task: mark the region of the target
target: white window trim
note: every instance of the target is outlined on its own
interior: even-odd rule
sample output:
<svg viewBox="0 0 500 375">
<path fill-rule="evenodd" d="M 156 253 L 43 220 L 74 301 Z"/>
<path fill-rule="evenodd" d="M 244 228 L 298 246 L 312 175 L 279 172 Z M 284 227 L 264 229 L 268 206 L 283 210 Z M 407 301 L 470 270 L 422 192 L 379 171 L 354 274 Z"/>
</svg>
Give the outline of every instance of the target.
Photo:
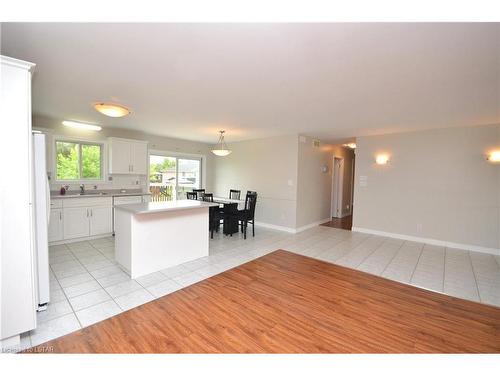
<svg viewBox="0 0 500 375">
<path fill-rule="evenodd" d="M 107 171 L 107 142 L 100 140 L 91 140 L 83 138 L 70 137 L 66 136 L 53 136 L 51 148 L 52 148 L 52 156 L 53 178 L 51 181 L 52 183 L 61 184 L 94 184 L 103 183 L 106 181 Z M 64 180 L 57 180 L 57 153 L 56 142 L 74 142 L 86 144 L 93 144 L 101 146 L 101 179 L 86 179 Z"/>
<path fill-rule="evenodd" d="M 207 159 L 206 155 L 201 154 L 183 153 L 174 151 L 158 150 L 148 149 L 148 164 L 147 166 L 148 170 L 147 179 L 146 177 L 147 183 L 147 189 L 149 192 L 150 182 L 149 176 L 150 160 L 150 156 L 155 155 L 168 157 L 168 156 L 181 158 L 192 159 L 199 159 L 201 162 L 201 172 L 200 170 L 201 178 L 201 188 L 204 188 L 206 185 L 206 159 Z"/>
</svg>

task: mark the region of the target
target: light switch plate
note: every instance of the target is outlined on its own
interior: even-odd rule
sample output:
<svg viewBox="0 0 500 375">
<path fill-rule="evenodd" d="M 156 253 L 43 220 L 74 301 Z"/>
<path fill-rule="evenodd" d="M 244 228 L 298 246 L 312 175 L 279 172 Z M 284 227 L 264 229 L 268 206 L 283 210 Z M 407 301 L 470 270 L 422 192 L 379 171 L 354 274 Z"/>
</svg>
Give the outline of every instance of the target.
<svg viewBox="0 0 500 375">
<path fill-rule="evenodd" d="M 359 185 L 362 187 L 366 187 L 368 184 L 368 176 L 360 176 L 359 181 Z"/>
</svg>

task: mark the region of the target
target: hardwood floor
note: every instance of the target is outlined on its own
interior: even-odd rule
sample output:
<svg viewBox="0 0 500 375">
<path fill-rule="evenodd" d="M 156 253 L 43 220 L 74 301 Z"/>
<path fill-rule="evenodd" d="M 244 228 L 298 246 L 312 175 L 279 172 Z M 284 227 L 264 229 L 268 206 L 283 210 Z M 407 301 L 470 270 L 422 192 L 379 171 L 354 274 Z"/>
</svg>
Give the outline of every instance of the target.
<svg viewBox="0 0 500 375">
<path fill-rule="evenodd" d="M 340 229 L 351 230 L 352 226 L 352 215 L 351 215 L 341 218 L 332 218 L 332 220 L 326 223 L 320 225 L 325 226 Z"/>
<path fill-rule="evenodd" d="M 94 325 L 42 345 L 56 352 L 89 353 L 134 353 L 138 352 L 165 353 L 319 353 L 357 353 L 472 352 L 500 352 L 500 309 L 439 294 L 281 250 L 270 254 Z"/>
</svg>

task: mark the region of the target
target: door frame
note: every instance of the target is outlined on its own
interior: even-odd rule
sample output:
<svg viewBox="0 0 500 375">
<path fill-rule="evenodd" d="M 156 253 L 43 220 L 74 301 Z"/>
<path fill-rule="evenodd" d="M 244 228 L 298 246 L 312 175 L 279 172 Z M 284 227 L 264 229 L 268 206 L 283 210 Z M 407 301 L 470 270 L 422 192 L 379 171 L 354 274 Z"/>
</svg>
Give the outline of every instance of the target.
<svg viewBox="0 0 500 375">
<path fill-rule="evenodd" d="M 330 214 L 331 218 L 342 218 L 343 196 L 343 188 L 344 162 L 344 158 L 333 155 L 333 159 L 332 176 L 332 180 Z M 335 165 L 339 165 L 338 169 Z M 340 211 L 338 210 L 340 205 Z"/>
</svg>

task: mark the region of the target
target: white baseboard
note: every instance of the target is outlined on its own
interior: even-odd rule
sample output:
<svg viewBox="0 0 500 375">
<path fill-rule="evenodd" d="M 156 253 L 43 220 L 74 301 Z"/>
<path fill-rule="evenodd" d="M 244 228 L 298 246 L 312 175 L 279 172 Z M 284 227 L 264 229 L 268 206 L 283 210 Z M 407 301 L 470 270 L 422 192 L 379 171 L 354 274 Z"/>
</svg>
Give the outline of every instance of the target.
<svg viewBox="0 0 500 375">
<path fill-rule="evenodd" d="M 85 241 L 97 239 L 108 237 L 110 237 L 114 234 L 110 233 L 109 233 L 107 234 L 93 236 L 83 237 L 71 239 L 57 241 L 49 242 L 49 246 L 71 243 Z"/>
<path fill-rule="evenodd" d="M 295 229 L 295 233 L 299 233 L 306 230 L 317 226 L 327 222 L 331 221 L 331 218 L 326 218 L 312 223 Z"/>
<path fill-rule="evenodd" d="M 419 242 L 432 245 L 441 246 L 452 248 L 472 251 L 496 255 L 500 255 L 500 249 L 484 247 L 480 246 L 463 244 L 429 238 L 419 237 L 375 230 L 364 228 L 356 227 L 352 227 L 352 232 L 357 232 L 382 236 L 416 242 Z"/>
<path fill-rule="evenodd" d="M 298 228 L 293 228 L 271 224 L 256 221 L 255 224 L 257 226 L 282 231 L 289 233 L 295 234 L 301 232 L 319 225 L 329 221 L 332 219 L 328 218 L 327 218 Z"/>
<path fill-rule="evenodd" d="M 295 229 L 293 228 L 282 226 L 261 222 L 256 221 L 255 224 L 257 226 L 286 232 L 291 233 L 296 233 Z"/>
</svg>

